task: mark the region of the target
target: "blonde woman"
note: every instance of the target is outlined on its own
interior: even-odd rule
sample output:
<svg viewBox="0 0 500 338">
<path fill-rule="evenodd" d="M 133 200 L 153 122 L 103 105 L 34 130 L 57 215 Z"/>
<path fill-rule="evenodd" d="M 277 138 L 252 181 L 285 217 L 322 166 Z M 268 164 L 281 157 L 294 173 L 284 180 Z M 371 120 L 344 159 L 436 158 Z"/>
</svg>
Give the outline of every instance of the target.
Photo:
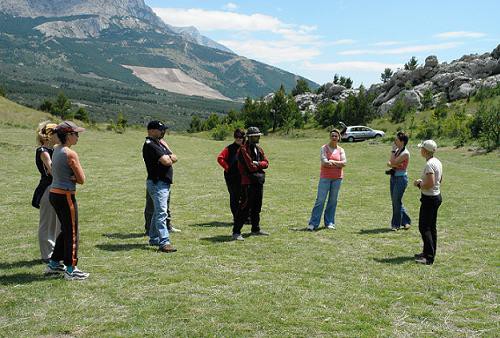
<svg viewBox="0 0 500 338">
<path fill-rule="evenodd" d="M 57 236 L 60 231 L 60 226 L 55 211 L 49 201 L 49 187 L 52 182 L 52 160 L 53 148 L 56 138 L 54 134 L 54 130 L 57 125 L 48 121 L 39 124 L 36 132 L 36 136 L 38 145 L 35 155 L 35 163 L 40 174 L 40 181 L 33 195 L 32 204 L 34 207 L 39 209 L 39 222 L 38 235 L 41 258 L 43 262 L 48 263 L 49 259 L 52 254 Z"/>
</svg>

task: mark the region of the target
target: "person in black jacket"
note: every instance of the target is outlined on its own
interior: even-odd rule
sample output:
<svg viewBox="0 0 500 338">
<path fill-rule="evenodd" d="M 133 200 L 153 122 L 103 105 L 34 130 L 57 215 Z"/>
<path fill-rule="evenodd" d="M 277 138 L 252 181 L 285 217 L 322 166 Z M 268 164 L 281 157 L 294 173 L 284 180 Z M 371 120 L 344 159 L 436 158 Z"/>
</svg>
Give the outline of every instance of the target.
<svg viewBox="0 0 500 338">
<path fill-rule="evenodd" d="M 249 127 L 247 131 L 247 141 L 240 148 L 238 152 L 238 166 L 241 177 L 241 192 L 238 210 L 233 229 L 233 240 L 244 241 L 241 231 L 243 225 L 250 215 L 251 223 L 251 234 L 257 236 L 268 235 L 270 234 L 260 229 L 260 215 L 263 197 L 263 187 L 265 180 L 265 174 L 264 169 L 268 168 L 269 162 L 262 149 L 258 144 L 262 134 L 257 127 Z"/>
<path fill-rule="evenodd" d="M 241 187 L 241 178 L 238 166 L 238 151 L 244 142 L 245 132 L 238 128 L 234 132 L 234 142 L 223 149 L 219 154 L 217 158 L 217 161 L 224 170 L 224 176 L 226 184 L 230 197 L 230 207 L 233 218 L 233 222 L 235 221 L 240 197 Z"/>
</svg>

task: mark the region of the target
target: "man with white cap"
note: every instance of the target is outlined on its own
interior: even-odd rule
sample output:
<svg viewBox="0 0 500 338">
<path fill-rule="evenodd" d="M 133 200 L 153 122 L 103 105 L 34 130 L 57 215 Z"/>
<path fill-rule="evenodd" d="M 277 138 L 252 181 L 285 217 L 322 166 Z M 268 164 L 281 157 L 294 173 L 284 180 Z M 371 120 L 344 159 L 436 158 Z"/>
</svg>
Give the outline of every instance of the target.
<svg viewBox="0 0 500 338">
<path fill-rule="evenodd" d="M 433 155 L 437 149 L 436 141 L 431 140 L 426 140 L 417 145 L 421 150 L 421 155 L 427 160 L 421 178 L 414 181 L 414 185 L 421 190 L 421 203 L 419 215 L 419 229 L 423 242 L 423 251 L 415 256 L 416 263 L 432 265 L 434 261 L 436 253 L 437 237 L 437 231 L 436 226 L 438 210 L 442 202 L 440 187 L 442 180 L 442 163 Z"/>
</svg>

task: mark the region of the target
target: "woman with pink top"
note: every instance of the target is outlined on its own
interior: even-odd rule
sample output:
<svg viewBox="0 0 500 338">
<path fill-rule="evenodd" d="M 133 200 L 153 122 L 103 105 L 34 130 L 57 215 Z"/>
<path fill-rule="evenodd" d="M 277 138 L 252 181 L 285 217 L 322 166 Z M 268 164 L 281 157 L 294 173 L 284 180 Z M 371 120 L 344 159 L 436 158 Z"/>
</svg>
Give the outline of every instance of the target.
<svg viewBox="0 0 500 338">
<path fill-rule="evenodd" d="M 396 231 L 401 228 L 408 229 L 411 224 L 411 220 L 402 202 L 402 199 L 408 183 L 407 169 L 410 157 L 410 153 L 406 147 L 409 137 L 403 132 L 401 131 L 397 133 L 394 143 L 394 147 L 390 159 L 386 164 L 392 169 L 388 172 L 391 174 L 390 181 L 390 190 L 392 205 L 392 211 L 391 230 Z"/>
<path fill-rule="evenodd" d="M 335 229 L 335 215 L 339 191 L 343 177 L 343 168 L 346 164 L 346 158 L 344 149 L 338 145 L 341 137 L 339 130 L 333 129 L 330 133 L 330 142 L 322 146 L 320 153 L 321 164 L 320 177 L 316 201 L 312 210 L 311 216 L 307 230 L 312 231 L 316 230 L 319 226 L 325 202 L 328 201 L 324 213 L 324 224 L 327 229 Z"/>
</svg>

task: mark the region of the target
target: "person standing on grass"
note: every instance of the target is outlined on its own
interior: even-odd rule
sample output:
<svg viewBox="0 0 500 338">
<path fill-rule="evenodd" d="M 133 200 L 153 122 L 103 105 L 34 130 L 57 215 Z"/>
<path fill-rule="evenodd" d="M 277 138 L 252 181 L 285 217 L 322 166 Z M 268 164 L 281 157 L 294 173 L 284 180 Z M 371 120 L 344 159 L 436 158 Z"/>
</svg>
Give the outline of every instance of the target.
<svg viewBox="0 0 500 338">
<path fill-rule="evenodd" d="M 149 232 L 152 218 L 154 211 L 154 204 L 148 192 L 146 190 L 146 202 L 144 211 L 145 223 L 145 235 L 149 236 Z M 171 207 L 171 189 L 169 192 L 167 204 L 167 212 L 166 225 L 169 233 L 177 232 L 181 232 L 181 230 L 174 227 L 171 221 L 172 219 L 170 207 Z M 163 130 L 159 142 L 171 152 L 171 151 L 167 143 L 164 139 L 164 137 L 166 130 Z M 168 129 L 167 125 L 164 127 Z"/>
<path fill-rule="evenodd" d="M 217 158 L 217 161 L 224 170 L 224 178 L 230 198 L 230 209 L 233 216 L 233 223 L 235 222 L 238 208 L 241 190 L 241 176 L 238 167 L 238 151 L 242 145 L 245 137 L 245 132 L 238 128 L 233 132 L 234 142 L 223 149 L 219 154 Z"/>
<path fill-rule="evenodd" d="M 66 280 L 82 280 L 87 278 L 89 274 L 80 270 L 77 268 L 79 239 L 78 208 L 75 196 L 76 192 L 76 184 L 83 184 L 85 181 L 85 175 L 80 163 L 78 155 L 71 147 L 77 144 L 79 139 L 79 134 L 86 129 L 77 126 L 73 121 L 64 121 L 57 126 L 55 130 L 60 141 L 60 145 L 55 147 L 52 160 L 52 172 L 53 180 L 50 189 L 49 199 L 56 212 L 58 218 L 61 225 L 61 232 L 57 237 L 54 249 L 45 272 L 48 275 L 52 274 L 63 273 Z M 59 264 L 62 259 L 65 265 Z"/>
<path fill-rule="evenodd" d="M 146 189 L 153 202 L 154 210 L 149 231 L 149 241 L 150 245 L 159 246 L 159 251 L 168 253 L 177 251 L 170 242 L 169 233 L 166 224 L 168 205 L 168 199 L 171 185 L 173 182 L 173 164 L 177 162 L 177 158 L 160 140 L 167 128 L 162 122 L 154 120 L 150 122 L 147 127 L 148 133 L 142 150 L 143 156 L 147 171 Z"/>
<path fill-rule="evenodd" d="M 422 156 L 427 160 L 421 178 L 414 181 L 414 186 L 421 190 L 421 204 L 419 214 L 419 229 L 423 243 L 423 251 L 415 256 L 416 263 L 431 265 L 434 263 L 437 245 L 437 226 L 436 228 L 438 210 L 442 202 L 440 189 L 443 174 L 442 163 L 433 155 L 437 149 L 436 141 L 431 140 L 426 140 L 418 145 Z"/>
<path fill-rule="evenodd" d="M 400 229 L 400 228 L 409 229 L 411 225 L 411 220 L 402 202 L 403 196 L 408 184 L 407 168 L 409 163 L 410 154 L 406 146 L 408 142 L 408 137 L 404 132 L 400 131 L 396 136 L 393 149 L 390 160 L 387 162 L 387 166 L 391 168 L 389 171 L 390 175 L 390 190 L 392 205 L 392 213 L 391 228 L 394 232 Z"/>
<path fill-rule="evenodd" d="M 36 149 L 35 160 L 37 168 L 41 176 L 39 183 L 34 192 L 32 200 L 32 206 L 39 209 L 39 221 L 38 236 L 41 255 L 41 259 L 44 263 L 48 263 L 54 249 L 55 242 L 57 237 L 60 232 L 60 225 L 56 213 L 49 200 L 49 187 L 52 182 L 52 157 L 55 140 L 54 130 L 58 125 L 47 121 L 42 123 L 38 126 L 37 133 L 37 141 L 40 146 Z"/>
<path fill-rule="evenodd" d="M 263 187 L 265 180 L 265 174 L 264 169 L 268 168 L 269 162 L 265 155 L 263 150 L 258 144 L 262 134 L 257 127 L 249 127 L 247 131 L 247 141 L 240 148 L 238 152 L 238 166 L 241 177 L 241 193 L 236 218 L 234 222 L 232 236 L 233 240 L 244 241 L 241 231 L 243 225 L 250 215 L 251 223 L 251 234 L 257 236 L 267 236 L 270 234 L 260 229 L 260 214 L 262 206 L 263 194 Z"/>
<path fill-rule="evenodd" d="M 320 176 L 316 200 L 312 210 L 307 231 L 314 231 L 319 227 L 325 202 L 328 198 L 327 204 L 324 213 L 324 224 L 327 229 L 335 230 L 335 216 L 339 192 L 343 177 L 343 169 L 347 163 L 344 149 L 337 144 L 340 142 L 341 135 L 339 130 L 333 129 L 330 133 L 330 142 L 322 146 L 320 150 L 320 163 L 321 161 Z"/>
</svg>

